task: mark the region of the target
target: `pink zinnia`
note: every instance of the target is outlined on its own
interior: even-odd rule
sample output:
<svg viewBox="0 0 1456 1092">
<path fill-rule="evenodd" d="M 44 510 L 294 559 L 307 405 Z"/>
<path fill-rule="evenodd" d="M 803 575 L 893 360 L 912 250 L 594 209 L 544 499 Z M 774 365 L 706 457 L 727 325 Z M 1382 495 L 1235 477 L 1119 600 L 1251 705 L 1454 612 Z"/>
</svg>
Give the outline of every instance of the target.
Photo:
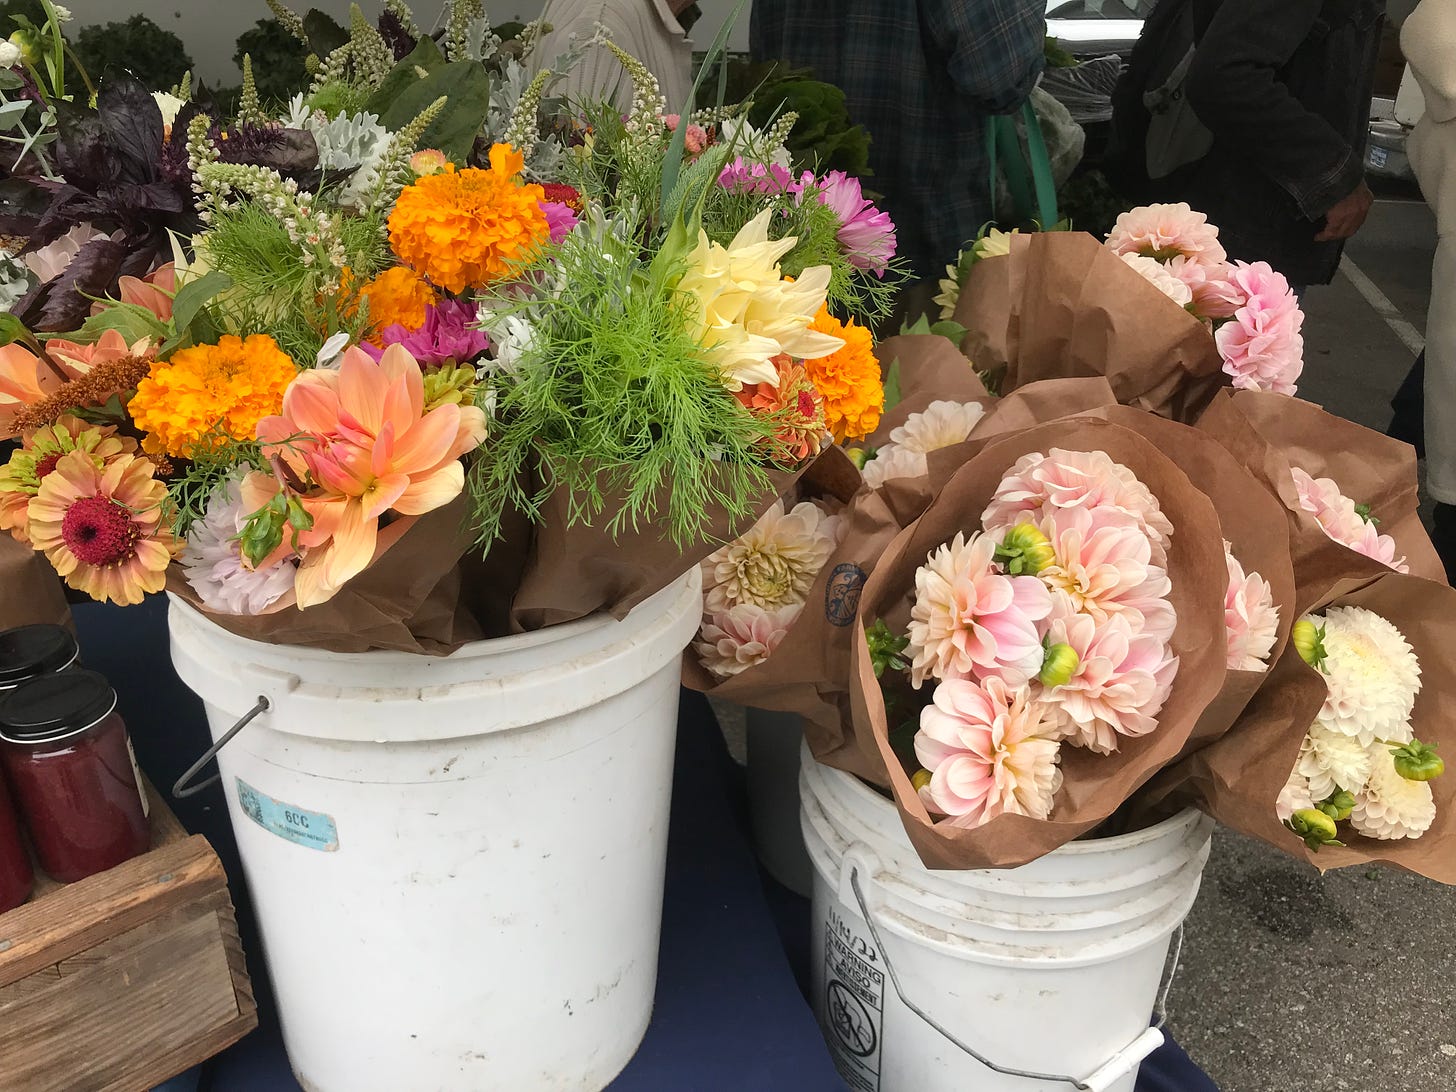
<svg viewBox="0 0 1456 1092">
<path fill-rule="evenodd" d="M 921 796 L 928 806 L 950 817 L 950 826 L 975 828 L 1002 814 L 1026 815 L 1038 819 L 1048 818 L 1063 777 L 1058 766 L 1059 745 L 1051 736 L 1043 706 L 1031 700 L 1026 687 L 1011 688 L 1001 680 L 993 677 L 980 684 L 957 680 L 943 681 L 936 689 L 932 704 L 921 711 L 920 727 L 914 742 L 917 759 L 933 776 Z"/>
<path fill-rule="evenodd" d="M 729 192 L 740 195 L 749 194 L 774 195 L 790 192 L 794 178 L 788 169 L 777 164 L 767 164 L 746 160 L 740 156 L 725 166 L 718 179 L 718 184 Z"/>
<path fill-rule="evenodd" d="M 1087 614 L 1100 624 L 1116 616 L 1123 616 L 1135 634 L 1147 633 L 1161 641 L 1170 639 L 1176 624 L 1176 614 L 1168 598 L 1172 583 L 1165 570 L 1153 562 L 1150 541 L 1143 530 L 1114 509 L 1069 508 L 1047 515 L 1040 524 L 1054 551 L 1055 562 L 1041 571 L 1040 575 L 1063 608 L 1055 612 Z"/>
<path fill-rule="evenodd" d="M 537 202 L 547 220 L 551 243 L 559 243 L 577 226 L 579 219 L 575 211 L 566 204 L 547 201 Z"/>
<path fill-rule="evenodd" d="M 490 346 L 489 338 L 478 328 L 476 310 L 469 304 L 454 299 L 446 299 L 427 306 L 424 322 L 416 331 L 397 324 L 386 327 L 379 336 L 381 345 L 366 343 L 359 346 L 377 362 L 390 345 L 401 344 L 420 365 L 438 365 L 450 360 L 463 365 L 481 355 Z"/>
<path fill-rule="evenodd" d="M 1151 634 L 1135 634 L 1126 617 L 1118 615 L 1101 624 L 1086 614 L 1053 620 L 1047 634 L 1050 644 L 1068 644 L 1080 659 L 1076 670 L 1067 684 L 1043 689 L 1041 699 L 1049 704 L 1056 734 L 1070 743 L 1102 754 L 1114 753 L 1118 748 L 1118 736 L 1140 737 L 1157 728 L 1157 717 L 1172 688 L 1179 662 L 1164 642 Z"/>
<path fill-rule="evenodd" d="M 1380 534 L 1375 523 L 1361 516 L 1354 501 L 1342 494 L 1337 483 L 1329 478 L 1314 478 L 1301 468 L 1292 466 L 1291 470 L 1300 508 L 1313 516 L 1329 538 L 1398 572 L 1409 573 L 1405 557 L 1396 558 L 1397 545 L 1391 536 Z"/>
<path fill-rule="evenodd" d="M 1243 294 L 1243 301 L 1230 320 L 1215 331 L 1215 341 L 1224 363 L 1224 369 L 1237 388 L 1293 395 L 1303 367 L 1303 339 L 1300 332 L 1304 316 L 1286 279 L 1265 262 L 1248 263 L 1235 262 L 1230 276 L 1231 284 Z"/>
<path fill-rule="evenodd" d="M 1049 616 L 1053 605 L 1047 587 L 1035 576 L 1004 576 L 994 567 L 997 538 L 977 533 L 968 542 L 963 534 L 936 550 L 916 572 L 916 598 L 908 631 L 908 653 L 912 658 L 912 685 L 919 688 L 928 676 L 940 679 L 998 674 L 1015 685 L 1039 671 L 1044 652 L 1036 623 Z"/>
<path fill-rule="evenodd" d="M 1107 245 L 1119 254 L 1136 254 L 1165 262 L 1180 256 L 1211 265 L 1218 265 L 1226 260 L 1226 253 L 1218 240 L 1218 228 L 1207 221 L 1207 215 L 1194 211 L 1186 202 L 1173 204 L 1154 204 L 1134 209 L 1120 215 L 1107 239 Z"/>
<path fill-rule="evenodd" d="M 1039 523 L 1044 515 L 1073 508 L 1094 509 L 1110 508 L 1130 518 L 1147 533 L 1153 545 L 1153 560 L 1161 561 L 1173 530 L 1156 497 L 1130 470 L 1101 451 L 1083 452 L 1052 448 L 1048 453 L 1031 453 L 1019 459 L 1003 479 L 980 520 L 988 532 L 1003 532 L 1024 521 Z"/>
</svg>

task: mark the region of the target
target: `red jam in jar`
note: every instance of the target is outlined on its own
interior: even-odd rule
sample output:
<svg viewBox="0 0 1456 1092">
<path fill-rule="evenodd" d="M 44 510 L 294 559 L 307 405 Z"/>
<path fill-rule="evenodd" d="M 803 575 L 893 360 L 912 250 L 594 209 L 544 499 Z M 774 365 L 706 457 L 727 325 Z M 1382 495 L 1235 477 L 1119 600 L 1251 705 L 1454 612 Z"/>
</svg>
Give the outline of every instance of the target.
<svg viewBox="0 0 1456 1092">
<path fill-rule="evenodd" d="M 0 914 L 22 904 L 29 896 L 34 886 L 34 877 L 30 859 L 21 837 L 19 824 L 3 780 L 0 776 Z"/>
<path fill-rule="evenodd" d="M 92 671 L 74 670 L 33 679 L 0 698 L 0 759 L 33 842 L 41 868 L 59 882 L 73 882 L 111 868 L 148 850 L 150 839 L 145 804 L 124 722 L 116 711 L 116 694 L 104 677 Z"/>
</svg>

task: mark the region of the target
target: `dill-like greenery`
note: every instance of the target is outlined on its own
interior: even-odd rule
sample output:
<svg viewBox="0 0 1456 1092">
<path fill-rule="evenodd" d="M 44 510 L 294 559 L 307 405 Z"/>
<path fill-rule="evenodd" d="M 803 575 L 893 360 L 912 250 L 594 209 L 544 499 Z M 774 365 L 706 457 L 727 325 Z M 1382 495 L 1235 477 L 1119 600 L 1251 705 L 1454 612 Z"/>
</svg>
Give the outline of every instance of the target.
<svg viewBox="0 0 1456 1092">
<path fill-rule="evenodd" d="M 325 340 L 340 329 L 358 336 L 368 318 L 357 307 L 341 307 L 337 293 L 323 290 L 326 281 L 338 279 L 339 270 L 304 261 L 303 249 L 291 240 L 286 229 L 266 208 L 251 200 L 240 200 L 215 211 L 203 244 L 208 263 L 231 276 L 234 286 L 226 291 L 226 308 L 231 324 L 242 332 L 267 331 L 296 362 L 308 366 Z M 352 283 L 357 288 L 390 262 L 379 213 L 342 217 L 339 228 Z"/>
<path fill-rule="evenodd" d="M 170 500 L 174 507 L 175 531 L 180 536 L 185 537 L 194 523 L 205 516 L 210 499 L 229 477 L 240 469 L 266 469 L 267 463 L 262 457 L 260 445 L 253 441 L 240 441 L 218 434 L 216 447 L 195 451 L 191 460 L 182 472 L 169 483 Z"/>
<path fill-rule="evenodd" d="M 635 254 L 635 242 L 572 236 L 556 254 L 561 295 L 536 309 L 537 336 L 501 389 L 491 433 L 470 473 L 469 485 L 481 544 L 488 548 L 500 532 L 502 514 L 512 505 L 539 519 L 544 500 L 556 490 L 566 491 L 570 523 L 595 523 L 605 514 L 610 533 L 659 521 L 676 544 L 684 545 L 701 535 L 713 506 L 743 518 L 769 485 L 763 446 L 775 423 L 757 419 L 724 391 L 720 372 L 690 331 L 687 304 L 665 289 Z"/>
</svg>

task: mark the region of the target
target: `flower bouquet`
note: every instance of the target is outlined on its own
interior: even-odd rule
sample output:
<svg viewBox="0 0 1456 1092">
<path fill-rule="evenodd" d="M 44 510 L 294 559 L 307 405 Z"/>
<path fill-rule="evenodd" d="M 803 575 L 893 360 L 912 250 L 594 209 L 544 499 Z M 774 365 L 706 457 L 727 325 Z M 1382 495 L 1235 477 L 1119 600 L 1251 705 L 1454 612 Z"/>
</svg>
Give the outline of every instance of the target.
<svg viewBox="0 0 1456 1092">
<path fill-rule="evenodd" d="M 1155 205 L 1124 213 L 1103 245 L 1084 233 L 1050 232 L 1023 236 L 992 232 L 969 249 L 949 272 L 940 303 L 967 352 L 1004 392 L 1038 379 L 1083 375 L 1106 375 L 1122 403 L 1191 423 L 1220 386 L 1292 394 L 1303 364 L 1302 313 L 1288 282 L 1265 263 L 1229 262 L 1217 238 L 1217 228 L 1186 205 Z"/>
<path fill-rule="evenodd" d="M 526 75 L 534 27 L 509 44 L 490 35 L 477 4 L 451 3 L 439 45 L 395 3 L 375 27 L 356 13 L 346 43 L 317 58 L 312 85 L 278 112 L 261 104 L 246 71 L 240 111 L 226 119 L 186 87 L 156 95 L 126 77 L 103 83 L 94 110 L 61 110 L 54 158 L 66 181 L 30 228 L 26 256 L 51 251 L 61 269 L 16 306 L 0 366 L 0 429 L 21 442 L 0 475 L 0 526 L 48 558 L 73 589 L 128 604 L 166 587 L 239 634 L 348 651 L 381 648 L 444 653 L 470 640 L 610 611 L 620 616 L 752 523 L 826 447 L 874 428 L 884 394 L 861 318 L 879 314 L 895 281 L 893 226 L 843 174 L 792 173 L 782 162 L 791 115 L 762 132 L 736 120 L 746 107 L 728 104 L 685 120 L 667 114 L 652 74 L 605 39 L 580 45 L 615 51 L 635 89 L 631 111 L 552 100 L 553 68 Z M 311 43 L 304 21 L 277 4 L 280 20 Z"/>
</svg>

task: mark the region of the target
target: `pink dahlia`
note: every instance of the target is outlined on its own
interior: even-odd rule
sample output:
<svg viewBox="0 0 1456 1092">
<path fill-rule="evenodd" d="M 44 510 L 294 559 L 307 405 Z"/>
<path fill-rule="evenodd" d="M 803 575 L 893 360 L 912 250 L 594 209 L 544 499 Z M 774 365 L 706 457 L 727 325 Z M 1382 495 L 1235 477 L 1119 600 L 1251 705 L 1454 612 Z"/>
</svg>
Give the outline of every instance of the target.
<svg viewBox="0 0 1456 1092">
<path fill-rule="evenodd" d="M 1052 448 L 1049 453 L 1032 453 L 1022 457 L 1002 480 L 981 519 L 988 532 L 1004 531 L 1023 521 L 1039 522 L 1044 515 L 1068 509 L 1112 509 L 1134 520 L 1152 540 L 1154 559 L 1162 559 L 1173 530 L 1156 497 L 1131 471 L 1101 451 L 1081 452 Z"/>
<path fill-rule="evenodd" d="M 1124 616 L 1134 634 L 1146 634 L 1166 643 L 1176 626 L 1176 613 L 1167 598 L 1172 584 L 1165 570 L 1152 561 L 1150 540 L 1142 529 L 1117 510 L 1072 508 L 1047 515 L 1040 524 L 1053 549 L 1055 560 L 1038 574 L 1065 608 L 1057 613 L 1088 614 L 1099 624 L 1115 616 Z"/>
<path fill-rule="evenodd" d="M 847 260 L 858 268 L 872 271 L 882 278 L 898 247 L 895 226 L 890 216 L 864 197 L 859 179 L 836 170 L 818 180 L 819 201 L 833 209 L 840 223 L 837 239 Z"/>
<path fill-rule="evenodd" d="M 1085 613 L 1053 620 L 1048 633 L 1049 644 L 1068 644 L 1078 656 L 1078 667 L 1066 684 L 1042 689 L 1040 697 L 1049 705 L 1056 735 L 1075 746 L 1106 754 L 1118 750 L 1118 736 L 1139 737 L 1156 730 L 1158 715 L 1171 690 L 1179 662 L 1165 642 L 1152 635 L 1135 633 L 1126 616 L 1114 616 L 1101 625 Z"/>
<path fill-rule="evenodd" d="M 1230 282 L 1243 294 L 1244 300 L 1231 319 L 1215 330 L 1215 341 L 1224 362 L 1224 369 L 1237 388 L 1293 395 L 1303 367 L 1303 339 L 1300 332 L 1304 316 L 1286 279 L 1266 263 L 1235 262 Z"/>
<path fill-rule="evenodd" d="M 1026 687 L 1013 688 L 994 676 L 981 683 L 950 679 L 937 685 L 932 704 L 923 710 L 914 743 L 917 759 L 932 775 L 924 794 L 936 809 L 950 817 L 950 826 L 975 828 L 1003 814 L 1027 815 L 1040 820 L 1049 817 L 1062 777 L 1058 764 L 1059 744 L 1051 737 L 1043 706 L 1030 698 Z"/>
<path fill-rule="evenodd" d="M 1225 619 L 1227 642 L 1227 667 L 1232 670 L 1264 672 L 1277 635 L 1278 612 L 1273 600 L 1272 587 L 1257 573 L 1246 573 L 1225 541 L 1226 565 L 1229 579 L 1225 601 Z"/>
<path fill-rule="evenodd" d="M 1180 256 L 1211 265 L 1218 265 L 1226 260 L 1226 253 L 1218 241 L 1218 228 L 1209 222 L 1205 214 L 1192 210 L 1188 203 L 1154 204 L 1134 209 L 1120 215 L 1107 239 L 1107 245 L 1119 254 L 1135 254 L 1166 262 Z"/>
<path fill-rule="evenodd" d="M 1397 572 L 1409 573 L 1405 557 L 1396 558 L 1396 543 L 1391 536 L 1380 534 L 1375 523 L 1360 513 L 1354 501 L 1342 494 L 1337 483 L 1329 478 L 1314 478 L 1301 468 L 1292 466 L 1291 471 L 1301 509 L 1312 515 L 1329 537 L 1336 542 L 1381 563 Z"/>
<path fill-rule="evenodd" d="M 1024 682 L 1040 669 L 1043 653 L 1037 623 L 1048 617 L 1053 606 L 1046 586 L 1035 576 L 1005 576 L 995 569 L 996 538 L 978 532 L 967 541 L 962 534 L 936 550 L 916 572 L 916 598 L 908 631 L 908 653 L 912 658 L 912 685 L 918 689 L 928 676 L 940 679 L 998 674 L 1013 684 Z"/>
<path fill-rule="evenodd" d="M 1166 263 L 1164 269 L 1167 275 L 1183 283 L 1190 291 L 1192 312 L 1202 320 L 1230 319 L 1244 302 L 1244 295 L 1232 279 L 1232 267 L 1225 263 L 1213 265 L 1180 256 Z"/>
<path fill-rule="evenodd" d="M 379 335 L 380 344 L 363 343 L 360 347 L 376 361 L 380 360 L 388 347 L 399 343 L 421 366 L 438 365 L 448 361 L 463 364 L 471 361 L 486 351 L 490 343 L 484 332 L 477 328 L 478 317 L 475 307 L 462 301 L 447 299 L 426 306 L 425 320 L 417 330 L 411 330 L 398 323 L 385 328 Z"/>
<path fill-rule="evenodd" d="M 694 647 L 705 667 L 718 678 L 729 678 L 767 660 L 780 644 L 803 608 L 802 602 L 772 610 L 767 610 L 751 603 L 741 603 L 731 608 L 706 616 Z"/>
</svg>

